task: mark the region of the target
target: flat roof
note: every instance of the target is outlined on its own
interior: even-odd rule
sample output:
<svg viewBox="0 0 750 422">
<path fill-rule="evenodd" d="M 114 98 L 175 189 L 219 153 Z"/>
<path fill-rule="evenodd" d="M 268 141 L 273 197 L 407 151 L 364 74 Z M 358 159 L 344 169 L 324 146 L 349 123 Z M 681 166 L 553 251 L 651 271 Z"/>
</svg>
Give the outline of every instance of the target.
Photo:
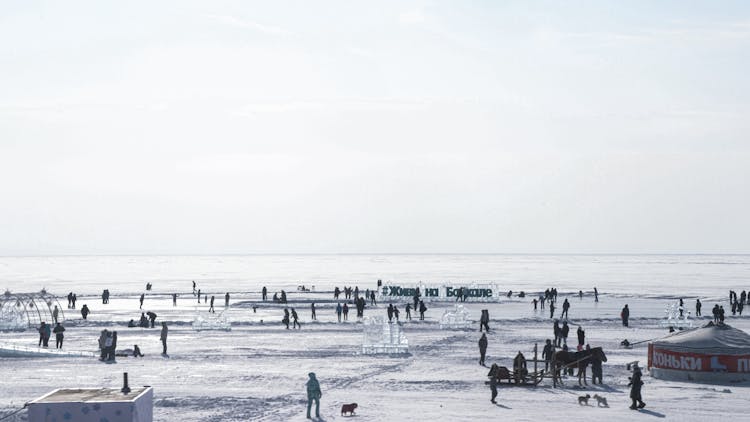
<svg viewBox="0 0 750 422">
<path fill-rule="evenodd" d="M 67 389 L 59 389 L 54 391 L 31 402 L 32 403 L 52 403 L 75 402 L 131 402 L 152 387 L 133 387 L 129 393 L 123 394 L 119 389 L 105 388 L 89 388 Z"/>
</svg>

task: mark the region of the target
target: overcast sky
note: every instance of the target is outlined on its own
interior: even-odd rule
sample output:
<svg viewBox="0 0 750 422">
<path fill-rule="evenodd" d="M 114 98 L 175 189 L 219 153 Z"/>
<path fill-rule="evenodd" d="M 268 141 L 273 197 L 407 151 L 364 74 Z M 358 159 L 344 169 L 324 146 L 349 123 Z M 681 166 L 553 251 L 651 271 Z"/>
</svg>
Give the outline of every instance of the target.
<svg viewBox="0 0 750 422">
<path fill-rule="evenodd" d="M 353 253 L 385 252 L 638 253 L 750 253 L 750 6 L 747 2 L 631 1 L 552 2 L 506 1 L 177 2 L 2 2 L 0 23 L 0 255 L 76 254 Z"/>
</svg>

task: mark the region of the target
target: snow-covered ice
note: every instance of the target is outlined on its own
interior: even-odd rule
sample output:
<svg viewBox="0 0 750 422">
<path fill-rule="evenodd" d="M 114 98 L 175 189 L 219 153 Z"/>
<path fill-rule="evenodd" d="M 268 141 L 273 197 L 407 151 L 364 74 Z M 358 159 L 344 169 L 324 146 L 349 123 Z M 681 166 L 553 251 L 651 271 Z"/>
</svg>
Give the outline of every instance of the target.
<svg viewBox="0 0 750 422">
<path fill-rule="evenodd" d="M 75 310 L 66 310 L 65 350 L 95 351 L 100 329 L 117 329 L 120 350 L 139 344 L 145 358 L 119 357 L 113 366 L 82 357 L 1 358 L 0 416 L 58 387 L 118 387 L 125 371 L 133 384 L 154 386 L 155 421 L 300 421 L 305 420 L 305 384 L 308 372 L 316 372 L 322 388 L 321 415 L 325 421 L 347 419 L 339 415 L 342 403 L 358 403 L 357 421 L 481 420 L 649 420 L 661 418 L 686 421 L 747 420 L 749 386 L 681 383 L 653 379 L 644 370 L 644 411 L 629 411 L 626 363 L 638 360 L 645 367 L 647 340 L 665 336 L 664 309 L 682 296 L 690 311 L 699 296 L 706 314 L 716 302 L 728 309 L 728 289 L 740 290 L 750 277 L 750 256 L 652 257 L 415 256 L 287 257 L 124 257 L 0 258 L 0 287 L 19 292 L 43 288 L 60 296 L 76 291 L 79 305 L 88 304 L 92 312 L 85 322 Z M 376 279 L 396 280 L 403 285 L 420 281 L 462 280 L 467 282 L 493 280 L 499 285 L 528 294 L 524 299 L 503 297 L 497 302 L 463 303 L 475 323 L 468 329 L 440 329 L 439 320 L 445 311 L 454 309 L 455 302 L 429 302 L 425 321 L 404 321 L 403 302 L 392 302 L 401 309 L 401 329 L 408 338 L 409 354 L 398 356 L 361 354 L 363 324 L 357 322 L 353 308 L 347 323 L 337 323 L 332 288 L 358 285 L 362 290 L 375 288 Z M 586 331 L 586 342 L 605 349 L 604 385 L 578 388 L 575 376 L 565 380 L 565 388 L 553 389 L 550 379 L 535 387 L 501 387 L 497 406 L 489 402 L 490 390 L 485 384 L 488 368 L 478 366 L 479 314 L 486 308 L 491 316 L 487 362 L 508 366 L 519 349 L 530 359 L 535 342 L 541 347 L 553 333 L 548 309 L 534 311 L 530 301 L 547 287 L 558 286 L 560 304 L 565 297 L 570 301 L 571 344 L 579 323 Z M 194 279 L 203 292 L 216 296 L 217 313 L 223 310 L 223 294 L 229 290 L 231 306 L 224 312 L 232 330 L 194 331 L 192 324 L 198 312 L 208 317 L 208 305 L 192 296 L 189 282 Z M 146 294 L 143 311 L 150 310 L 169 323 L 169 359 L 160 355 L 159 329 L 126 328 L 127 320 L 139 318 L 138 298 L 148 280 L 154 289 Z M 0 332 L 0 343 L 36 346 L 36 332 Z M 295 307 L 303 324 L 300 330 L 286 330 L 281 322 L 283 306 Z M 269 297 L 283 287 L 288 293 L 288 305 L 260 302 L 260 287 L 269 286 Z M 587 393 L 605 395 L 611 407 L 580 406 L 576 397 Z M 750 317 L 727 315 L 727 323 L 748 332 Z M 626 302 L 631 310 L 630 327 L 622 327 L 618 313 Z M 388 301 L 366 309 L 365 316 L 385 316 Z M 113 293 L 109 304 L 104 306 L 98 296 L 105 287 Z M 317 321 L 310 320 L 310 301 L 316 302 Z M 296 291 L 299 284 L 316 285 L 313 292 Z M 624 338 L 637 345 L 630 350 L 618 346 Z M 591 291 L 597 285 L 601 300 L 595 304 Z M 172 292 L 179 293 L 178 306 L 172 307 Z M 692 318 L 700 325 L 710 318 Z"/>
</svg>

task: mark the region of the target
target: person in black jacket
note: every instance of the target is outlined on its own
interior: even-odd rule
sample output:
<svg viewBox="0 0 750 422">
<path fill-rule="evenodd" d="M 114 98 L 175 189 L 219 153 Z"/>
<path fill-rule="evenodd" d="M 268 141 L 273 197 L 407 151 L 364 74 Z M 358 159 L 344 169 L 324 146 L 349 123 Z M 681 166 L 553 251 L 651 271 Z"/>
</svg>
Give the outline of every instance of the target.
<svg viewBox="0 0 750 422">
<path fill-rule="evenodd" d="M 554 347 L 550 339 L 547 339 L 544 347 L 542 353 L 542 358 L 544 359 L 545 363 L 545 371 L 549 371 L 551 361 L 554 351 Z"/>
<path fill-rule="evenodd" d="M 85 320 L 90 312 L 89 308 L 88 308 L 87 304 L 84 304 L 81 309 L 81 314 L 83 319 Z"/>
<path fill-rule="evenodd" d="M 630 326 L 629 325 L 629 316 L 630 312 L 627 303 L 622 310 L 621 313 L 622 325 L 626 327 Z"/>
<path fill-rule="evenodd" d="M 630 409 L 634 410 L 638 408 L 642 408 L 645 407 L 645 402 L 642 401 L 641 392 L 641 388 L 643 384 L 641 377 L 642 376 L 641 371 L 637 364 L 635 364 L 632 377 L 629 377 L 630 383 L 627 385 L 631 387 L 630 396 L 632 403 Z"/>
<path fill-rule="evenodd" d="M 486 367 L 485 362 L 485 357 L 488 344 L 488 341 L 485 333 L 483 333 L 478 343 L 479 346 L 480 356 L 479 364 Z"/>
<path fill-rule="evenodd" d="M 569 327 L 567 321 L 564 321 L 562 326 L 561 329 L 561 333 L 562 339 L 564 344 L 567 345 L 567 336 L 568 338 L 570 328 Z"/>
<path fill-rule="evenodd" d="M 64 334 L 65 328 L 58 322 L 53 330 L 56 336 L 56 347 L 57 349 L 61 349 L 63 344 Z"/>
<path fill-rule="evenodd" d="M 580 325 L 577 330 L 578 345 L 580 346 L 584 346 L 585 342 L 585 332 Z"/>
</svg>

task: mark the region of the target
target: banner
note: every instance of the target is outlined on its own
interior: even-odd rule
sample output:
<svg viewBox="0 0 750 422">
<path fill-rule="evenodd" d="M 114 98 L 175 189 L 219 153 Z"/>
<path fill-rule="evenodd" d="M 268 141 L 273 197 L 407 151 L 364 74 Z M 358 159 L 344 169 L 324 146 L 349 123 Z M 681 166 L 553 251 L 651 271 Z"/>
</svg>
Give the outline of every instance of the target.
<svg viewBox="0 0 750 422">
<path fill-rule="evenodd" d="M 409 300 L 417 296 L 424 301 L 454 301 L 458 302 L 469 301 L 498 301 L 500 297 L 499 287 L 495 284 L 479 284 L 475 283 L 463 285 L 459 284 L 452 285 L 446 284 L 437 286 L 433 285 L 420 284 L 416 286 L 384 285 L 379 288 L 380 300 L 396 299 Z"/>
<path fill-rule="evenodd" d="M 710 372 L 750 373 L 750 355 L 730 355 L 705 353 L 678 352 L 662 349 L 649 344 L 648 366 L 653 368 L 680 370 L 685 371 Z"/>
</svg>

